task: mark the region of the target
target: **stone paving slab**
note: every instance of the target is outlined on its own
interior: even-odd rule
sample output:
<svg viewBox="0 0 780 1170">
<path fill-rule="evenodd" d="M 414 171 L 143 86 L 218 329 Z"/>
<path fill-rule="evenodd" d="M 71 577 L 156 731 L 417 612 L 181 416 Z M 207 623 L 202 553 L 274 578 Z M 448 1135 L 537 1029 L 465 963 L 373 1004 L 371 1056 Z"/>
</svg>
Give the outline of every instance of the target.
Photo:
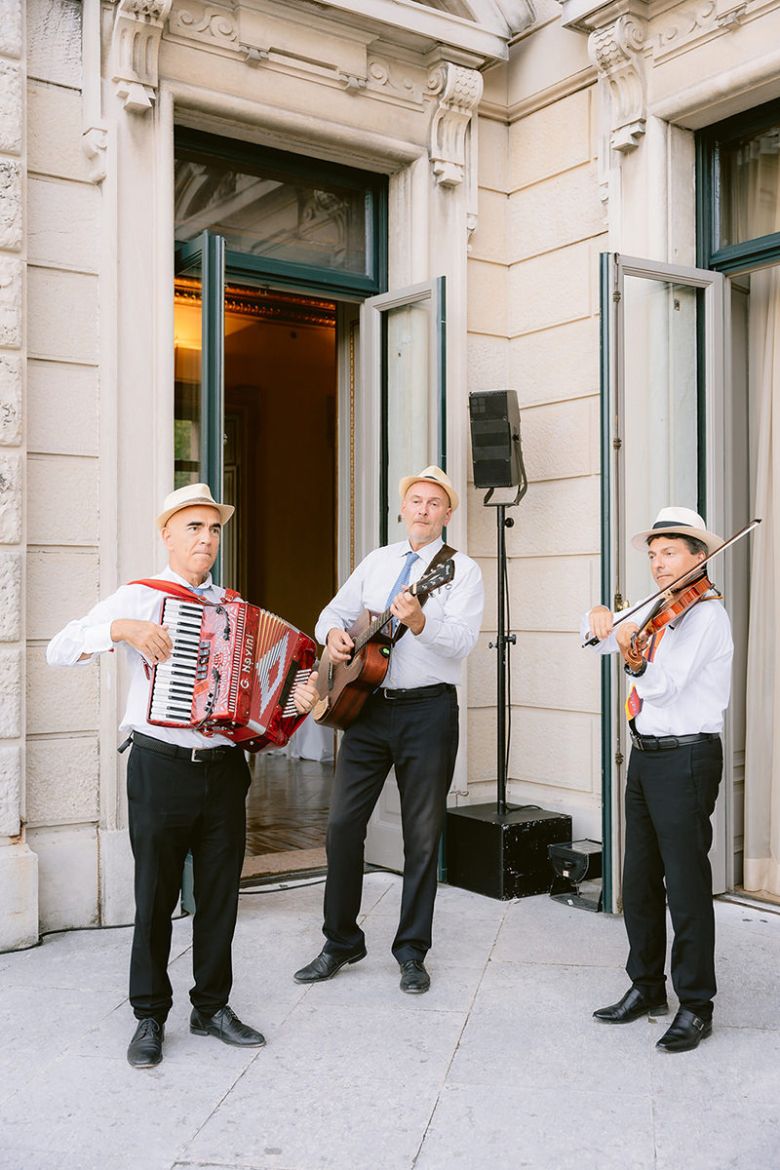
<svg viewBox="0 0 780 1170">
<path fill-rule="evenodd" d="M 757 908 L 717 902 L 719 991 L 713 1035 L 694 1052 L 672 1056 L 654 1050 L 664 1019 L 611 1028 L 592 1021 L 592 1010 L 619 997 L 626 988 L 623 921 L 559 905 L 544 896 L 503 904 L 451 887 L 440 888 L 429 964 L 434 986 L 426 996 L 401 996 L 391 947 L 400 901 L 400 880 L 392 874 L 367 874 L 362 914 L 368 958 L 321 986 L 298 986 L 291 974 L 321 948 L 322 884 L 291 886 L 242 897 L 234 953 L 235 987 L 231 1003 L 240 1015 L 266 1032 L 265 1049 L 241 1051 L 189 1033 L 190 921 L 174 921 L 171 978 L 175 992 L 162 1065 L 152 1070 L 130 1070 L 124 1055 L 134 1024 L 125 995 L 130 931 L 97 931 L 52 935 L 36 949 L 0 957 L 0 1170 L 459 1170 L 775 1170 L 780 1161 L 780 915 Z"/>
</svg>

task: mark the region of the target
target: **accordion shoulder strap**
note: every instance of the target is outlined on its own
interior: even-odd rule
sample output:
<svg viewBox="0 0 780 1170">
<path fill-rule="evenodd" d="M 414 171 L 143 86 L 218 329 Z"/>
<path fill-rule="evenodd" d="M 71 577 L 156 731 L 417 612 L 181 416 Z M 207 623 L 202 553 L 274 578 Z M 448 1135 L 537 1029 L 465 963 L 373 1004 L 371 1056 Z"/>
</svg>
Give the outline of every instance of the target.
<svg viewBox="0 0 780 1170">
<path fill-rule="evenodd" d="M 141 579 L 133 580 L 128 584 L 138 584 L 168 594 L 181 600 L 196 601 L 202 604 L 209 604 L 195 592 L 177 583 L 157 578 L 151 579 Z M 225 589 L 222 602 L 231 602 L 239 599 L 240 594 L 233 590 Z"/>
</svg>

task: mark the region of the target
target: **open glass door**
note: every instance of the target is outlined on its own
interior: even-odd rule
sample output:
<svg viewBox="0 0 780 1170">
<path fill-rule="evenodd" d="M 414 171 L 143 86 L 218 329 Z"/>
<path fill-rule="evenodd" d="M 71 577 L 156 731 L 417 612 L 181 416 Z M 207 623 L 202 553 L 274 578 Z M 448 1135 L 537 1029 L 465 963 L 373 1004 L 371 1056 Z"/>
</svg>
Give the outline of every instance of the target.
<svg viewBox="0 0 780 1170">
<path fill-rule="evenodd" d="M 716 531 L 724 517 L 723 487 L 713 470 L 722 465 L 723 419 L 723 277 L 714 271 L 663 264 L 612 254 L 602 255 L 602 601 L 615 610 L 637 602 L 654 590 L 652 580 L 641 555 L 629 555 L 627 545 L 632 533 L 649 527 L 660 508 L 674 503 L 698 511 Z M 602 663 L 602 754 L 605 908 L 619 908 L 623 846 L 623 794 L 628 754 L 627 731 L 624 714 L 625 676 L 616 660 Z M 715 893 L 725 889 L 726 840 L 724 782 L 714 819 L 713 874 Z"/>
<path fill-rule="evenodd" d="M 204 231 L 198 238 L 177 247 L 175 265 L 175 309 L 174 326 L 175 348 L 175 458 L 175 488 L 191 483 L 207 482 L 216 498 L 231 503 L 224 495 L 223 469 L 224 413 L 224 342 L 225 253 L 223 237 Z M 231 565 L 230 527 L 225 529 L 222 551 L 213 571 L 214 579 L 220 581 L 221 564 Z"/>
<path fill-rule="evenodd" d="M 364 532 L 374 531 L 362 553 L 378 545 L 403 539 L 406 533 L 399 516 L 398 483 L 401 477 L 435 463 L 446 469 L 445 277 L 430 282 L 371 298 L 363 303 L 361 329 L 364 339 L 364 416 L 361 431 L 370 444 L 363 449 L 369 451 L 373 440 L 376 462 L 366 470 L 373 486 L 364 505 Z M 368 827 L 365 861 L 400 871 L 403 867 L 403 846 L 398 792 L 394 776 L 391 772 Z M 372 516 L 365 515 L 366 502 L 371 508 Z"/>
</svg>

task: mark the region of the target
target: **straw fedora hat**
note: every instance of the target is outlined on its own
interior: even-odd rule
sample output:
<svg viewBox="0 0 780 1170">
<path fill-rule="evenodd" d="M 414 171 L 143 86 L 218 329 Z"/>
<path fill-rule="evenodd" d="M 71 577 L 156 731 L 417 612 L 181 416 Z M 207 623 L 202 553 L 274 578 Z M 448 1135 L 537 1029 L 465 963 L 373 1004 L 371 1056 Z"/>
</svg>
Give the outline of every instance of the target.
<svg viewBox="0 0 780 1170">
<path fill-rule="evenodd" d="M 649 539 L 666 534 L 674 534 L 692 536 L 706 544 L 709 555 L 718 550 L 725 542 L 724 538 L 707 530 L 704 520 L 700 515 L 685 507 L 671 506 L 660 510 L 651 529 L 640 532 L 633 536 L 631 542 L 634 548 L 645 551 Z"/>
<path fill-rule="evenodd" d="M 163 529 L 172 515 L 185 508 L 192 506 L 207 506 L 215 508 L 220 513 L 220 520 L 223 525 L 229 521 L 235 510 L 232 505 L 220 504 L 214 500 L 209 486 L 203 483 L 198 483 L 183 486 L 166 496 L 161 513 L 157 516 L 157 523 L 159 530 Z"/>
<path fill-rule="evenodd" d="M 422 470 L 419 474 L 402 477 L 399 482 L 400 499 L 402 503 L 410 486 L 417 482 L 433 482 L 439 484 L 445 491 L 449 497 L 451 508 L 453 512 L 459 505 L 459 497 L 446 473 L 436 465 L 431 465 Z"/>
</svg>

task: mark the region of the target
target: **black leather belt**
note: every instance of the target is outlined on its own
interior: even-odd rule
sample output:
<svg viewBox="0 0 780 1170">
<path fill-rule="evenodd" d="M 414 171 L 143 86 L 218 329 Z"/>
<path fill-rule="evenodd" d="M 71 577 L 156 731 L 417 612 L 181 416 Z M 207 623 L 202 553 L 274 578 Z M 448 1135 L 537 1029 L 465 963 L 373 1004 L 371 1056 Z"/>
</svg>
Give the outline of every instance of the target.
<svg viewBox="0 0 780 1170">
<path fill-rule="evenodd" d="M 213 763 L 224 759 L 237 749 L 223 745 L 210 748 L 188 748 L 162 741 L 133 730 L 130 738 L 135 746 L 169 757 L 182 759 L 194 763 Z"/>
<path fill-rule="evenodd" d="M 392 701 L 410 701 L 426 699 L 436 697 L 455 690 L 454 684 L 441 683 L 417 688 L 399 689 L 391 689 L 383 688 L 378 692 L 386 699 Z"/>
<path fill-rule="evenodd" d="M 641 751 L 665 751 L 672 750 L 699 742 L 718 740 L 720 737 L 719 733 L 701 733 L 679 736 L 654 736 L 640 735 L 631 731 L 631 740 L 634 747 Z"/>
</svg>

